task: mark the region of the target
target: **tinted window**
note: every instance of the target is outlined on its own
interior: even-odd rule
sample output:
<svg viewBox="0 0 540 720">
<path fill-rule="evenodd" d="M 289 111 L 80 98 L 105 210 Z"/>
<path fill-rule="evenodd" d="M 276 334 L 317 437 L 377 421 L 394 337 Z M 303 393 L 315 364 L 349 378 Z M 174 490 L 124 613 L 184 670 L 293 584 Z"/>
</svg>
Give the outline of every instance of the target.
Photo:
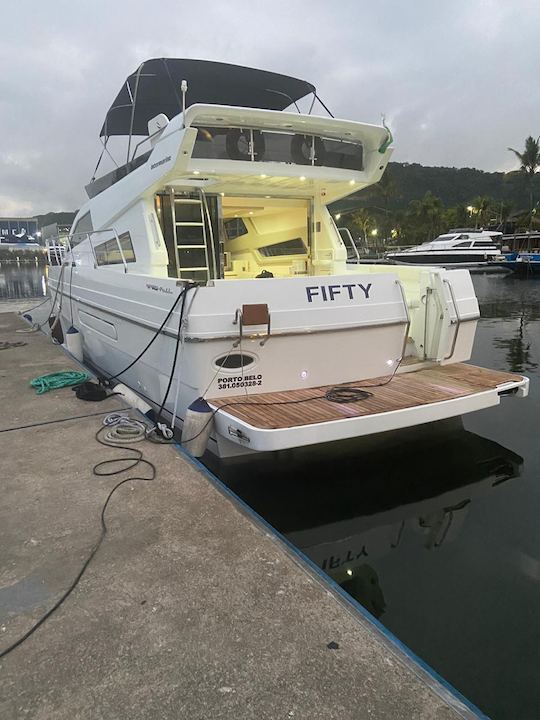
<svg viewBox="0 0 540 720">
<path fill-rule="evenodd" d="M 235 160 L 291 163 L 303 165 L 315 165 L 355 170 L 363 170 L 363 148 L 361 143 L 301 134 L 290 131 L 264 130 L 245 128 L 218 128 L 206 127 L 198 128 L 193 153 L 193 158 L 230 159 Z"/>
<path fill-rule="evenodd" d="M 247 234 L 248 231 L 242 218 L 232 218 L 224 221 L 224 226 L 226 235 L 228 240 L 232 240 L 240 236 Z"/>
<path fill-rule="evenodd" d="M 305 246 L 301 238 L 297 238 L 287 241 L 257 248 L 260 254 L 266 257 L 270 257 L 288 255 L 305 254 L 306 250 Z"/>
<path fill-rule="evenodd" d="M 76 245 L 87 238 L 87 233 L 91 232 L 94 230 L 91 218 L 90 212 L 87 212 L 79 219 L 74 227 L 70 241 L 72 246 Z"/>
<path fill-rule="evenodd" d="M 95 254 L 98 265 L 106 265 L 123 263 L 122 255 L 119 248 L 116 237 L 100 244 L 95 247 Z M 119 236 L 119 242 L 126 262 L 135 262 L 136 259 L 129 231 Z"/>
</svg>

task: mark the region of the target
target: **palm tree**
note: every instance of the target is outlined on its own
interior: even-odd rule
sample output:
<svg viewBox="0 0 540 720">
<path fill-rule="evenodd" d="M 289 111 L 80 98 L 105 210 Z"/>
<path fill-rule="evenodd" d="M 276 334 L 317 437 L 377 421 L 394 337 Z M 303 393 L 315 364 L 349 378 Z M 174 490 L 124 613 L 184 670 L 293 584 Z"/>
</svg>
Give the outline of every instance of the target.
<svg viewBox="0 0 540 720">
<path fill-rule="evenodd" d="M 473 200 L 472 205 L 474 209 L 475 219 L 475 228 L 482 227 L 488 225 L 493 215 L 496 214 L 495 205 L 495 201 L 490 196 L 479 196 Z"/>
<path fill-rule="evenodd" d="M 374 226 L 374 219 L 366 208 L 360 208 L 352 214 L 351 219 L 352 224 L 362 233 L 364 243 L 367 247 L 367 237 L 368 233 Z"/>
<path fill-rule="evenodd" d="M 534 205 L 533 200 L 533 182 L 535 175 L 540 169 L 540 137 L 535 140 L 531 135 L 525 139 L 525 148 L 523 153 L 509 147 L 508 150 L 514 153 L 521 163 L 520 170 L 524 175 L 527 182 L 529 193 L 529 210 L 532 220 L 532 213 Z"/>
<path fill-rule="evenodd" d="M 418 229 L 424 236 L 426 240 L 432 239 L 439 234 L 444 225 L 444 207 L 442 201 L 428 190 L 422 198 L 412 201 L 409 206 L 408 214 L 411 220 L 416 223 Z"/>
</svg>

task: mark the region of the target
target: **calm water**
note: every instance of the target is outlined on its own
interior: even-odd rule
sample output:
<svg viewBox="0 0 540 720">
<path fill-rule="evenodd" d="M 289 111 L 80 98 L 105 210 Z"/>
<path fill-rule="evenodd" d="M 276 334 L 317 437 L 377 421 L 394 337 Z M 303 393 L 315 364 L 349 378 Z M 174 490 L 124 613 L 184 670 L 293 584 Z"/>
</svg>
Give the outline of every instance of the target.
<svg viewBox="0 0 540 720">
<path fill-rule="evenodd" d="M 234 463 L 212 465 L 223 481 L 339 583 L 408 646 L 494 720 L 539 720 L 540 712 L 540 440 L 535 423 L 540 416 L 540 391 L 536 380 L 540 358 L 540 280 L 522 280 L 496 275 L 473 277 L 482 310 L 472 361 L 492 368 L 522 372 L 532 378 L 529 399 L 504 398 L 501 406 L 454 420 L 385 436 Z M 46 280 L 42 267 L 0 267 L 0 295 L 1 299 L 42 296 Z"/>
<path fill-rule="evenodd" d="M 28 263 L 18 265 L 14 263 L 0 263 L 0 300 L 17 300 L 27 298 L 37 298 L 45 296 L 47 287 L 47 272 L 48 268 L 45 266 L 38 266 Z"/>
<path fill-rule="evenodd" d="M 532 379 L 529 399 L 504 398 L 500 406 L 451 421 L 370 440 L 284 454 L 273 458 L 213 467 L 231 488 L 313 560 L 415 652 L 494 720 L 539 720 L 540 711 L 540 438 L 536 425 L 540 414 L 540 394 L 536 380 L 540 358 L 540 280 L 520 280 L 500 275 L 476 275 L 474 281 L 483 314 L 477 333 L 473 361 L 491 368 L 524 372 Z"/>
</svg>

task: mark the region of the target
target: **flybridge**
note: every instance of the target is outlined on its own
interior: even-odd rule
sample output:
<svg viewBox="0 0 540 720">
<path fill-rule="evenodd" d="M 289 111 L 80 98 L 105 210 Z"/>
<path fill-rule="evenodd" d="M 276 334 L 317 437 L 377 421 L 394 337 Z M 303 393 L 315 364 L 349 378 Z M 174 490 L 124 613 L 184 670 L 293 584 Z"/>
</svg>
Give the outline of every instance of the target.
<svg viewBox="0 0 540 720">
<path fill-rule="evenodd" d="M 152 149 L 176 130 L 186 130 L 179 160 L 268 162 L 280 163 L 283 170 L 288 165 L 320 166 L 334 169 L 332 181 L 368 184 L 378 180 L 391 154 L 386 152 L 391 137 L 386 128 L 336 119 L 320 99 L 313 84 L 301 79 L 246 67 L 198 60 L 158 58 L 145 61 L 128 77 L 108 111 L 100 133 L 104 146 L 102 156 L 110 151 L 107 145 L 111 136 L 128 136 L 126 162 L 108 174 L 93 180 L 86 188 L 90 199 L 150 161 L 149 168 L 154 170 L 166 163 L 154 162 Z M 307 112 L 301 112 L 298 102 L 309 95 L 313 95 Z M 311 115 L 317 101 L 329 116 Z M 166 153 L 179 148 L 169 141 Z M 264 169 L 257 172 L 264 174 L 274 172 Z M 293 105 L 297 112 L 285 111 Z M 135 136 L 146 136 L 136 143 Z M 209 173 L 212 168 L 200 168 Z"/>
</svg>

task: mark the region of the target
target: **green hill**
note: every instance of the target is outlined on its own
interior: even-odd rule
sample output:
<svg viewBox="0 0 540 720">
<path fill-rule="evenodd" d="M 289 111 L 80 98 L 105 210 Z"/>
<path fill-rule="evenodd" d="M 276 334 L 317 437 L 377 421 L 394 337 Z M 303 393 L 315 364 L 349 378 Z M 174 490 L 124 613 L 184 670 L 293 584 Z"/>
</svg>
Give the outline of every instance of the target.
<svg viewBox="0 0 540 720">
<path fill-rule="evenodd" d="M 381 206 L 389 210 L 405 210 L 411 201 L 422 198 L 428 191 L 441 200 L 445 207 L 452 207 L 458 205 L 469 205 L 477 196 L 488 196 L 499 202 L 509 203 L 517 210 L 528 208 L 528 197 L 523 177 L 519 172 L 506 173 L 498 172 L 492 173 L 470 168 L 429 167 L 414 163 L 390 163 L 381 182 L 377 185 L 358 192 L 335 204 L 331 210 L 341 212 L 358 207 Z M 540 178 L 538 178 L 536 196 L 540 191 Z"/>
<path fill-rule="evenodd" d="M 61 212 L 51 212 L 41 215 L 37 215 L 38 225 L 41 228 L 51 224 L 56 223 L 59 225 L 67 225 L 71 226 L 72 223 L 77 211 L 69 212 L 71 211 L 63 211 Z"/>
</svg>

